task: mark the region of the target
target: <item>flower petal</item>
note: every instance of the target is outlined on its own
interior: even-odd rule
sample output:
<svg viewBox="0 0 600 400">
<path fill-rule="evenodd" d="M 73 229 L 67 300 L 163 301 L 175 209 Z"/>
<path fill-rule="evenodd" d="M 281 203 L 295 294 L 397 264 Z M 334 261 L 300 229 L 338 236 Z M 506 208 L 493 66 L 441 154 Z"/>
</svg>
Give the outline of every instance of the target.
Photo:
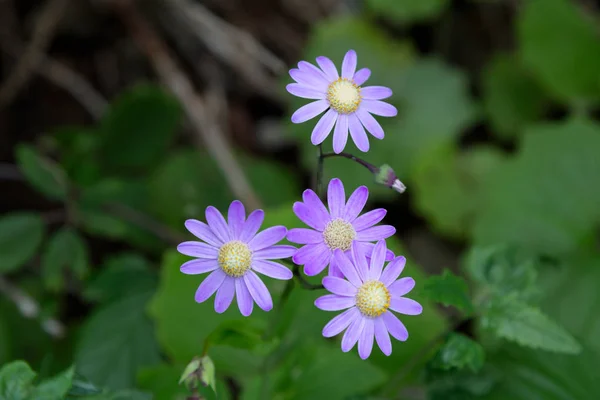
<svg viewBox="0 0 600 400">
<path fill-rule="evenodd" d="M 216 270 L 219 267 L 217 259 L 195 259 L 185 263 L 180 267 L 180 271 L 185 274 L 191 275 L 200 274 Z"/>
<path fill-rule="evenodd" d="M 376 341 L 378 345 L 381 350 L 386 356 L 390 355 L 392 351 L 392 347 L 390 338 L 383 318 L 379 317 L 374 319 L 374 332 Z"/>
<path fill-rule="evenodd" d="M 346 203 L 343 218 L 346 221 L 350 223 L 354 221 L 363 209 L 368 199 L 369 192 L 366 186 L 360 186 L 353 192 Z"/>
<path fill-rule="evenodd" d="M 375 138 L 380 139 L 384 139 L 384 133 L 383 129 L 379 123 L 375 119 L 361 104 L 355 112 L 360 121 L 368 132 L 372 134 Z"/>
<path fill-rule="evenodd" d="M 402 322 L 401 322 L 392 312 L 388 311 L 383 313 L 381 317 L 382 317 L 386 327 L 389 333 L 396 339 L 400 341 L 406 341 L 408 338 L 408 332 L 406 328 Z"/>
<path fill-rule="evenodd" d="M 274 259 L 279 259 L 292 257 L 296 253 L 297 249 L 293 246 L 285 245 L 275 245 L 253 252 L 253 260 Z"/>
<path fill-rule="evenodd" d="M 392 105 L 388 103 L 378 100 L 370 100 L 364 99 L 361 103 L 361 107 L 365 110 L 372 114 L 385 117 L 393 117 L 397 115 L 397 109 Z"/>
<path fill-rule="evenodd" d="M 264 275 L 275 279 L 288 280 L 292 278 L 293 274 L 291 270 L 283 265 L 272 261 L 266 260 L 254 260 L 252 265 L 252 269 L 259 273 Z"/>
<path fill-rule="evenodd" d="M 353 50 L 349 50 L 345 55 L 342 63 L 341 74 L 342 78 L 348 79 L 352 79 L 356 70 L 357 60 L 357 53 Z"/>
<path fill-rule="evenodd" d="M 324 243 L 319 243 L 306 245 L 297 250 L 295 254 L 293 255 L 292 260 L 295 264 L 300 265 L 304 265 L 308 263 L 312 260 L 318 257 L 322 253 L 326 252 L 328 253 L 330 252 Z"/>
<path fill-rule="evenodd" d="M 291 69 L 289 72 L 291 77 L 297 82 L 303 84 L 307 86 L 313 87 L 317 90 L 321 90 L 325 91 L 327 89 L 329 82 L 327 81 L 322 73 L 314 72 L 313 70 L 309 70 Z"/>
<path fill-rule="evenodd" d="M 252 313 L 253 307 L 253 301 L 251 295 L 243 278 L 239 279 L 235 279 L 235 285 L 238 307 L 240 311 L 243 316 L 248 316 Z"/>
<path fill-rule="evenodd" d="M 342 272 L 339 268 L 336 261 L 335 256 L 334 258 L 332 254 L 330 261 L 328 271 L 328 276 L 333 277 L 344 279 L 344 276 Z"/>
<path fill-rule="evenodd" d="M 330 221 L 331 217 L 327 209 L 321 200 L 315 192 L 307 188 L 303 193 L 302 197 L 305 204 L 316 216 L 318 219 L 322 220 L 326 223 Z"/>
<path fill-rule="evenodd" d="M 349 123 L 349 131 L 352 139 L 355 144 L 360 151 L 364 152 L 368 152 L 370 147 L 369 140 L 367 135 L 362 124 L 355 113 L 351 113 L 353 114 L 348 115 Z"/>
<path fill-rule="evenodd" d="M 332 337 L 338 334 L 348 327 L 355 318 L 360 317 L 360 313 L 356 307 L 354 307 L 349 309 L 338 315 L 326 324 L 322 331 L 323 337 Z"/>
<path fill-rule="evenodd" d="M 349 125 L 348 115 L 340 114 L 337 121 L 334 129 L 333 144 L 333 149 L 336 154 L 341 153 L 344 149 L 347 142 Z"/>
<path fill-rule="evenodd" d="M 314 258 L 305 263 L 304 268 L 304 273 L 309 276 L 314 276 L 320 273 L 330 264 L 332 257 L 331 251 L 324 245 L 325 250 L 321 252 Z"/>
<path fill-rule="evenodd" d="M 315 301 L 315 306 L 320 309 L 324 311 L 337 311 L 349 308 L 355 306 L 355 300 L 353 297 L 341 296 L 330 294 L 319 297 Z"/>
<path fill-rule="evenodd" d="M 400 297 L 410 292 L 415 286 L 415 282 L 413 278 L 409 277 L 405 277 L 398 280 L 389 285 L 388 288 L 392 296 Z"/>
<path fill-rule="evenodd" d="M 332 219 L 341 218 L 343 215 L 345 207 L 345 194 L 344 187 L 340 179 L 335 178 L 330 181 L 327 192 L 328 203 L 330 214 Z"/>
<path fill-rule="evenodd" d="M 243 277 L 245 283 L 252 297 L 258 306 L 265 311 L 269 311 L 273 308 L 273 304 L 271 296 L 267 288 L 260 278 L 252 271 L 248 270 Z"/>
<path fill-rule="evenodd" d="M 287 236 L 287 240 L 294 243 L 301 244 L 314 244 L 323 242 L 323 233 L 311 229 L 301 228 L 293 228 L 288 231 Z"/>
<path fill-rule="evenodd" d="M 348 258 L 340 249 L 336 249 L 334 253 L 335 260 L 338 267 L 342 272 L 348 281 L 356 287 L 361 286 L 363 282 L 360 277 L 355 266 Z"/>
<path fill-rule="evenodd" d="M 368 212 L 355 219 L 352 223 L 354 229 L 358 232 L 370 227 L 380 222 L 384 218 L 387 213 L 386 209 L 380 208 L 381 209 L 376 209 Z"/>
<path fill-rule="evenodd" d="M 264 211 L 259 209 L 260 210 L 254 210 L 248 217 L 242 228 L 239 238 L 242 242 L 249 242 L 256 234 L 260 228 L 263 222 L 264 218 Z"/>
<path fill-rule="evenodd" d="M 181 243 L 177 247 L 177 251 L 180 253 L 188 256 L 206 259 L 217 259 L 219 250 L 215 247 L 201 242 L 190 241 Z"/>
<path fill-rule="evenodd" d="M 355 241 L 352 245 L 351 250 L 351 254 L 353 263 L 358 273 L 361 283 L 367 281 L 369 273 L 369 268 L 364 248 L 360 242 Z"/>
<path fill-rule="evenodd" d="M 373 319 L 369 319 L 365 318 L 364 326 L 361 334 L 359 338 L 358 348 L 361 359 L 367 359 L 371 353 L 373 345 L 374 337 L 374 323 Z"/>
<path fill-rule="evenodd" d="M 392 260 L 383 271 L 380 280 L 386 287 L 388 287 L 397 280 L 398 277 L 401 273 L 404 268 L 406 261 L 405 257 L 399 256 Z"/>
<path fill-rule="evenodd" d="M 224 243 L 216 236 L 208 225 L 200 221 L 192 219 L 185 220 L 185 226 L 188 231 L 200 239 L 209 244 L 214 246 L 219 247 Z"/>
<path fill-rule="evenodd" d="M 274 245 L 280 241 L 286 236 L 287 232 L 287 228 L 283 226 L 274 226 L 264 230 L 256 235 L 248 244 L 249 248 L 253 251 L 261 250 L 267 247 Z"/>
<path fill-rule="evenodd" d="M 336 122 L 339 114 L 333 109 L 329 109 L 320 119 L 315 126 L 312 132 L 311 137 L 311 143 L 314 145 L 319 145 L 328 137 Z"/>
<path fill-rule="evenodd" d="M 369 280 L 379 280 L 381 275 L 385 258 L 385 254 L 387 249 L 386 242 L 383 240 L 379 240 L 375 246 L 373 251 L 371 255 L 370 265 L 368 277 Z"/>
<path fill-rule="evenodd" d="M 393 94 L 391 89 L 387 87 L 381 86 L 368 86 L 366 87 L 362 87 L 360 92 L 363 99 L 376 100 L 384 99 L 389 97 Z"/>
<path fill-rule="evenodd" d="M 420 315 L 423 310 L 422 306 L 416 301 L 408 298 L 402 297 L 392 297 L 390 301 L 390 309 L 399 313 L 407 315 Z"/>
<path fill-rule="evenodd" d="M 195 297 L 196 302 L 200 303 L 205 301 L 213 295 L 221 285 L 227 276 L 221 269 L 216 269 L 201 283 L 196 292 Z"/>
<path fill-rule="evenodd" d="M 393 226 L 389 225 L 379 225 L 359 231 L 356 236 L 355 240 L 364 241 L 376 241 L 387 238 L 395 234 L 396 230 Z"/>
<path fill-rule="evenodd" d="M 299 70 L 304 73 L 309 73 L 322 77 L 323 80 L 329 84 L 329 81 L 323 71 L 313 64 L 306 61 L 299 61 L 298 66 Z"/>
<path fill-rule="evenodd" d="M 234 200 L 230 205 L 228 212 L 228 223 L 230 232 L 233 239 L 238 239 L 243 227 L 245 220 L 245 209 L 243 204 L 238 200 Z"/>
<path fill-rule="evenodd" d="M 324 220 L 320 218 L 318 214 L 304 203 L 300 202 L 295 202 L 293 206 L 293 210 L 296 215 L 299 219 L 310 227 L 317 230 L 321 232 L 324 230 L 328 220 Z"/>
<path fill-rule="evenodd" d="M 317 63 L 322 70 L 325 74 L 326 78 L 331 82 L 336 80 L 340 77 L 334 63 L 328 58 L 324 56 L 320 56 L 316 58 Z"/>
<path fill-rule="evenodd" d="M 318 100 L 305 105 L 298 109 L 291 117 L 291 121 L 297 124 L 302 123 L 315 117 L 324 111 L 330 106 L 326 100 Z"/>
<path fill-rule="evenodd" d="M 322 283 L 325 288 L 332 293 L 337 295 L 342 296 L 354 297 L 357 292 L 357 287 L 356 287 L 346 280 L 336 277 L 331 276 L 327 276 L 323 278 Z"/>
<path fill-rule="evenodd" d="M 213 206 L 209 206 L 206 210 L 205 214 L 207 222 L 209 226 L 213 232 L 222 242 L 226 242 L 232 239 L 231 238 L 228 225 L 220 212 Z"/>
<path fill-rule="evenodd" d="M 362 68 L 355 73 L 353 79 L 354 83 L 358 86 L 360 86 L 366 82 L 369 78 L 371 74 L 371 73 L 370 69 L 366 68 Z"/>
<path fill-rule="evenodd" d="M 325 90 L 320 90 L 316 89 L 304 84 L 298 83 L 294 83 L 286 85 L 286 90 L 293 95 L 301 98 L 312 99 L 324 99 L 326 96 Z"/>
<path fill-rule="evenodd" d="M 359 338 L 362 333 L 365 322 L 365 318 L 359 314 L 353 321 L 349 326 L 344 335 L 342 341 L 341 346 L 342 352 L 347 352 L 351 350 L 357 342 Z"/>
<path fill-rule="evenodd" d="M 234 297 L 235 291 L 235 278 L 227 276 L 217 291 L 215 298 L 214 308 L 217 313 L 222 313 L 228 309 Z"/>
</svg>

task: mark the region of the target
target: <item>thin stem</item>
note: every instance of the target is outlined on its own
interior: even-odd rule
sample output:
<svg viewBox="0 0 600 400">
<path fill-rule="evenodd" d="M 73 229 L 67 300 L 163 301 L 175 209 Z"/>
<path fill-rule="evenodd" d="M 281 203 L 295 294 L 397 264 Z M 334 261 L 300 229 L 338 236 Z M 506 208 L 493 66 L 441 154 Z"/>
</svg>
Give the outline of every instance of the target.
<svg viewBox="0 0 600 400">
<path fill-rule="evenodd" d="M 349 159 L 361 165 L 366 168 L 372 173 L 377 173 L 379 169 L 379 168 L 370 163 L 355 156 L 349 153 L 342 152 L 340 153 L 325 153 L 321 155 L 322 160 L 323 159 L 331 157 L 341 157 Z"/>
<path fill-rule="evenodd" d="M 305 279 L 302 275 L 297 267 L 298 266 L 294 266 L 293 271 L 294 276 L 298 281 L 304 289 L 311 290 L 315 290 L 324 289 L 324 286 L 321 284 L 318 285 L 312 284 Z"/>
<path fill-rule="evenodd" d="M 318 156 L 317 165 L 316 180 L 315 189 L 317 193 L 321 198 L 322 194 L 322 184 L 324 164 L 324 158 L 321 144 L 319 144 L 318 147 Z"/>
</svg>

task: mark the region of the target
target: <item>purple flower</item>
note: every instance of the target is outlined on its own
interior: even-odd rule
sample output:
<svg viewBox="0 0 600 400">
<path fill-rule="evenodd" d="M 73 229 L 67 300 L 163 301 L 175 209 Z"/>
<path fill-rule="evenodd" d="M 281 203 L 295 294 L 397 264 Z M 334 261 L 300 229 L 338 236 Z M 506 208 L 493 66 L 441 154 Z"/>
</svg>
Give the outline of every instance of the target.
<svg viewBox="0 0 600 400">
<path fill-rule="evenodd" d="M 243 204 L 237 200 L 232 202 L 229 208 L 227 222 L 218 210 L 210 205 L 206 210 L 206 219 L 208 224 L 195 220 L 187 220 L 184 225 L 193 234 L 206 243 L 193 241 L 181 243 L 177 248 L 180 253 L 197 258 L 183 264 L 180 271 L 186 274 L 194 274 L 211 273 L 200 285 L 195 294 L 195 300 L 200 303 L 208 299 L 216 292 L 214 308 L 216 312 L 222 313 L 229 307 L 235 295 L 242 315 L 247 316 L 251 314 L 254 301 L 262 310 L 269 311 L 273 306 L 272 299 L 266 286 L 255 272 L 277 279 L 289 280 L 294 275 L 287 267 L 269 260 L 292 257 L 296 250 L 295 246 L 275 245 L 286 236 L 287 230 L 284 226 L 274 226 L 257 234 L 264 219 L 264 212 L 256 209 L 246 218 Z"/>
<path fill-rule="evenodd" d="M 369 69 L 365 68 L 356 71 L 357 57 L 355 50 L 349 50 L 343 59 L 340 76 L 336 67 L 329 58 L 323 56 L 315 58 L 320 68 L 305 61 L 298 62 L 298 69 L 290 69 L 289 74 L 297 83 L 288 84 L 286 88 L 289 93 L 302 98 L 318 100 L 299 108 L 291 117 L 292 123 L 301 123 L 311 119 L 328 110 L 316 125 L 312 132 L 311 141 L 315 146 L 322 143 L 329 135 L 334 126 L 333 147 L 335 154 L 343 151 L 347 142 L 349 132 L 358 149 L 364 152 L 369 151 L 369 141 L 364 128 L 377 139 L 383 139 L 384 132 L 381 126 L 371 114 L 387 117 L 397 116 L 397 111 L 395 107 L 381 100 L 390 97 L 392 93 L 391 89 L 381 86 L 373 86 L 361 87 L 367 80 L 371 73 Z"/>
<path fill-rule="evenodd" d="M 372 350 L 374 338 L 384 355 L 391 355 L 392 345 L 388 334 L 400 341 L 407 341 L 408 332 L 405 326 L 391 311 L 407 315 L 420 315 L 423 307 L 417 302 L 403 296 L 412 290 L 415 285 L 414 279 L 407 277 L 397 280 L 405 265 L 406 259 L 401 256 L 395 258 L 383 269 L 386 245 L 383 240 L 376 243 L 368 266 L 366 256 L 358 251 L 356 246 L 351 247 L 352 262 L 341 250 L 336 250 L 335 257 L 346 279 L 328 276 L 323 279 L 323 285 L 331 294 L 320 297 L 314 302 L 317 308 L 327 311 L 347 310 L 331 320 L 323 329 L 323 336 L 332 337 L 345 330 L 341 345 L 342 351 L 349 352 L 358 341 L 358 352 L 362 359 L 368 358 Z"/>
<path fill-rule="evenodd" d="M 354 243 L 365 254 L 370 254 L 374 245 L 372 242 L 390 237 L 395 233 L 395 227 L 388 225 L 373 226 L 382 220 L 387 213 L 386 209 L 377 209 L 359 216 L 368 199 L 368 189 L 364 186 L 357 188 L 346 202 L 343 183 L 337 178 L 330 180 L 328 190 L 328 198 L 329 212 L 313 190 L 308 189 L 303 192 L 303 202 L 296 202 L 293 207 L 294 213 L 306 224 L 312 229 L 299 228 L 290 230 L 286 238 L 291 242 L 305 245 L 297 251 L 293 257 L 294 264 L 303 265 L 305 274 L 311 276 L 319 274 L 330 264 L 329 275 L 342 277 L 333 259 L 333 253 L 337 249 L 348 252 Z M 386 259 L 391 260 L 395 255 L 389 250 Z"/>
</svg>

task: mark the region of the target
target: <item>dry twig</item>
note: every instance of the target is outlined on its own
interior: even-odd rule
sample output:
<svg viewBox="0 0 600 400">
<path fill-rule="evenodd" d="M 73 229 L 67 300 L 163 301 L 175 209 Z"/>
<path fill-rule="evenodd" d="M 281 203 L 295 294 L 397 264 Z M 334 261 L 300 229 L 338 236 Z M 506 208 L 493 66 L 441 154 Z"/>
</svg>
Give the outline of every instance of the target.
<svg viewBox="0 0 600 400">
<path fill-rule="evenodd" d="M 192 125 L 197 137 L 204 143 L 217 162 L 234 194 L 251 209 L 260 208 L 259 200 L 249 183 L 240 165 L 233 155 L 232 151 L 221 130 L 213 112 L 206 106 L 205 101 L 196 94 L 189 78 L 183 73 L 170 54 L 169 50 L 162 40 L 147 21 L 130 1 L 118 1 L 113 3 L 116 11 L 125 24 L 129 29 L 134 40 L 149 59 L 160 78 L 179 100 L 183 107 Z"/>
</svg>

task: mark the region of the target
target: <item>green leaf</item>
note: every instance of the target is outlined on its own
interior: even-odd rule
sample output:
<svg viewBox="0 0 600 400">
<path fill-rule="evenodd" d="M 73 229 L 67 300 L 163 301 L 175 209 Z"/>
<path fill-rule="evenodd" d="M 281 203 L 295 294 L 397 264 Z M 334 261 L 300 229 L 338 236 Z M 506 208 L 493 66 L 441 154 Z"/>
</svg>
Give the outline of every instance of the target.
<svg viewBox="0 0 600 400">
<path fill-rule="evenodd" d="M 514 57 L 506 55 L 495 56 L 484 72 L 483 81 L 485 111 L 490 120 L 495 133 L 501 138 L 508 139 L 515 137 L 520 134 L 526 125 L 537 120 L 542 116 L 548 102 L 546 94 L 531 74 Z"/>
<path fill-rule="evenodd" d="M 470 400 L 481 399 L 491 392 L 498 380 L 498 374 L 491 368 L 484 368 L 476 373 L 473 372 L 469 369 L 456 369 L 444 370 L 432 365 L 433 361 L 426 371 L 427 400 Z"/>
<path fill-rule="evenodd" d="M 154 166 L 160 159 L 172 141 L 181 116 L 181 110 L 176 100 L 159 87 L 145 85 L 137 86 L 122 94 L 113 103 L 101 122 L 100 127 L 101 142 L 100 147 L 101 161 L 109 170 L 122 175 L 131 174 L 130 169 L 140 171 Z"/>
<path fill-rule="evenodd" d="M 440 15 L 449 4 L 449 0 L 421 0 L 417 1 L 409 0 L 367 0 L 366 3 L 369 8 L 379 16 L 400 24 L 411 22 L 419 22 L 432 19 Z"/>
<path fill-rule="evenodd" d="M 233 194 L 227 184 L 215 161 L 205 154 L 189 150 L 175 153 L 170 156 L 157 169 L 154 175 L 150 178 L 149 189 L 149 203 L 153 214 L 160 218 L 163 222 L 176 229 L 183 230 L 183 222 L 189 218 L 202 218 L 206 207 L 212 205 L 225 212 L 233 198 Z M 268 208 L 286 202 L 292 202 L 301 192 L 297 185 L 297 179 L 290 175 L 286 169 L 275 163 L 263 160 L 258 160 L 245 156 L 237 157 L 244 168 L 250 183 Z"/>
<path fill-rule="evenodd" d="M 43 220 L 39 214 L 23 212 L 15 212 L 0 217 L 0 255 L 0 273 L 4 273 L 13 271 L 21 267 L 34 256 L 43 239 L 45 229 Z"/>
<path fill-rule="evenodd" d="M 474 226 L 474 239 L 476 244 L 512 243 L 543 254 L 554 255 L 566 254 L 589 241 L 600 221 L 600 186 L 591 184 L 600 176 L 600 128 L 597 124 L 584 120 L 571 120 L 563 123 L 538 125 L 528 129 L 518 154 L 513 160 L 504 163 L 490 174 L 483 190 L 482 209 Z"/>
<path fill-rule="evenodd" d="M 58 292 L 63 290 L 65 286 L 66 274 L 73 276 L 81 282 L 86 278 L 89 271 L 89 266 L 87 245 L 84 240 L 77 231 L 70 227 L 61 227 L 50 239 L 46 246 L 41 258 L 41 265 L 42 277 L 47 288 L 53 291 Z"/>
<path fill-rule="evenodd" d="M 491 290 L 500 295 L 517 295 L 524 300 L 530 300 L 539 294 L 537 282 L 537 268 L 540 262 L 528 252 L 514 246 L 503 245 L 484 247 L 475 247 L 470 250 L 465 259 L 465 269 L 474 280 L 484 286 L 487 290 Z"/>
<path fill-rule="evenodd" d="M 445 343 L 436 355 L 433 362 L 436 367 L 441 369 L 448 370 L 455 368 L 459 369 L 463 369 L 467 368 L 474 372 L 478 371 L 484 366 L 485 354 L 483 348 L 479 343 L 464 335 L 455 333 L 451 333 Z"/>
<path fill-rule="evenodd" d="M 30 184 L 40 192 L 49 198 L 55 200 L 64 200 L 67 195 L 67 178 L 64 172 L 59 165 L 47 158 L 40 155 L 34 147 L 27 145 L 19 145 L 16 150 L 16 157 L 18 165 Z"/>
<path fill-rule="evenodd" d="M 494 148 L 485 146 L 478 146 L 459 152 L 455 144 L 447 144 L 423 154 L 415 165 L 414 180 L 411 192 L 415 194 L 416 207 L 426 217 L 436 230 L 448 236 L 462 238 L 472 230 L 472 225 L 480 208 L 481 192 L 485 182 L 491 172 L 503 162 L 505 158 L 504 154 Z"/>
<path fill-rule="evenodd" d="M 36 387 L 34 397 L 30 400 L 57 400 L 64 399 L 72 385 L 74 373 L 74 367 L 70 367 L 58 375 L 43 381 Z"/>
<path fill-rule="evenodd" d="M 467 314 L 471 314 L 474 310 L 470 298 L 467 284 L 463 278 L 455 275 L 451 271 L 446 269 L 441 275 L 429 277 L 424 284 L 423 290 L 426 297 L 433 301 L 441 303 L 446 306 L 453 306 L 461 310 Z"/>
<path fill-rule="evenodd" d="M 493 331 L 498 337 L 513 341 L 523 346 L 560 353 L 577 354 L 581 351 L 581 346 L 567 331 L 549 318 L 538 309 L 523 302 L 515 296 L 495 296 L 488 301 L 481 320 L 482 327 Z"/>
<path fill-rule="evenodd" d="M 0 370 L 0 398 L 10 400 L 29 400 L 33 389 L 33 381 L 36 376 L 36 374 L 25 361 L 15 361 L 5 365 Z"/>
<path fill-rule="evenodd" d="M 518 20 L 518 32 L 521 56 L 524 62 L 539 78 L 542 83 L 559 99 L 570 101 L 586 100 L 598 98 L 600 84 L 598 71 L 600 70 L 600 38 L 597 33 L 597 16 L 589 13 L 585 15 L 582 8 L 575 3 L 568 0 L 530 0 L 525 3 Z"/>
<path fill-rule="evenodd" d="M 217 328 L 208 335 L 205 342 L 205 352 L 211 345 L 226 345 L 238 348 L 247 349 L 253 349 L 263 341 L 264 328 L 263 324 L 253 320 L 247 319 L 240 319 L 238 320 L 230 320 L 222 322 Z"/>
<path fill-rule="evenodd" d="M 91 316 L 84 325 L 78 344 L 75 358 L 78 371 L 89 379 L 98 384 L 113 389 L 122 389 L 132 387 L 135 382 L 135 374 L 140 367 L 152 365 L 160 361 L 159 347 L 154 336 L 153 326 L 143 313 L 149 297 L 148 293 L 136 293 L 108 304 Z"/>
<path fill-rule="evenodd" d="M 118 299 L 126 297 L 133 293 L 139 293 L 153 291 L 158 283 L 158 279 L 156 273 L 152 271 L 150 263 L 140 255 L 135 253 L 122 253 L 109 258 L 104 262 L 99 271 L 89 282 L 84 292 L 84 297 L 90 301 L 106 303 Z"/>
</svg>

